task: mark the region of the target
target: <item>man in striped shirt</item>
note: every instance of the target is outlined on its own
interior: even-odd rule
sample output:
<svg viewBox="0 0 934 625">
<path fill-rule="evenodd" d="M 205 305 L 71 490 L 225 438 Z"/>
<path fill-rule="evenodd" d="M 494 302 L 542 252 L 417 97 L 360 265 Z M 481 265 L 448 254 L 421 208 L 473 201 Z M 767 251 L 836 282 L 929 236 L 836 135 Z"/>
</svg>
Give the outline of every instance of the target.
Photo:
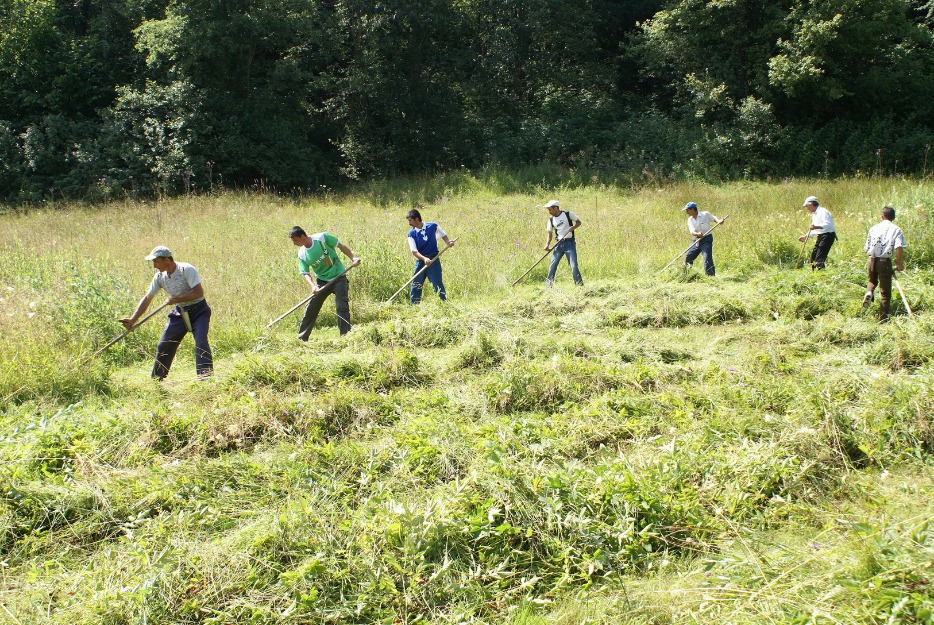
<svg viewBox="0 0 934 625">
<path fill-rule="evenodd" d="M 196 372 L 199 378 L 207 378 L 213 374 L 213 357 L 208 338 L 210 322 L 212 312 L 205 299 L 203 286 L 197 268 L 187 263 L 176 261 L 168 247 L 160 245 L 154 248 L 145 260 L 152 261 L 155 272 L 146 295 L 141 299 L 133 315 L 119 320 L 127 329 L 132 328 L 146 311 L 154 297 L 163 289 L 169 296 L 167 303 L 175 306 L 168 314 L 168 322 L 159 341 L 151 376 L 160 381 L 167 377 L 181 340 L 190 332 L 194 338 Z"/>
<path fill-rule="evenodd" d="M 902 230 L 894 225 L 895 211 L 891 206 L 885 206 L 881 213 L 881 221 L 869 229 L 864 249 L 868 257 L 867 267 L 868 285 L 863 300 L 863 307 L 868 308 L 874 299 L 874 292 L 877 285 L 880 291 L 880 306 L 878 316 L 880 322 L 884 322 L 888 319 L 893 275 L 892 257 L 894 253 L 896 261 L 895 271 L 903 271 L 903 250 L 906 246 Z"/>
</svg>

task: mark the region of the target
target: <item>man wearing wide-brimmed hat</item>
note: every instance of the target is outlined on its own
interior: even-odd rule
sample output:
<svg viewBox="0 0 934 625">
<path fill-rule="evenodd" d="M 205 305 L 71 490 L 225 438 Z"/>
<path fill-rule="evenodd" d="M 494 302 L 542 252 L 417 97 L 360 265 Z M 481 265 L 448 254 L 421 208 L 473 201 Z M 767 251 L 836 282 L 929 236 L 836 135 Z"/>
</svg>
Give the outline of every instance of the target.
<svg viewBox="0 0 934 625">
<path fill-rule="evenodd" d="M 156 272 L 147 293 L 140 301 L 133 316 L 119 320 L 126 328 L 130 329 L 146 311 L 160 288 L 170 296 L 166 303 L 175 306 L 168 315 L 168 321 L 157 347 L 157 353 L 152 372 L 152 378 L 162 380 L 167 376 L 180 342 L 188 332 L 192 333 L 195 343 L 196 374 L 200 377 L 207 377 L 213 374 L 213 357 L 208 341 L 211 311 L 205 299 L 203 287 L 197 269 L 190 264 L 176 261 L 168 247 L 159 245 L 145 259 L 151 261 Z"/>
</svg>

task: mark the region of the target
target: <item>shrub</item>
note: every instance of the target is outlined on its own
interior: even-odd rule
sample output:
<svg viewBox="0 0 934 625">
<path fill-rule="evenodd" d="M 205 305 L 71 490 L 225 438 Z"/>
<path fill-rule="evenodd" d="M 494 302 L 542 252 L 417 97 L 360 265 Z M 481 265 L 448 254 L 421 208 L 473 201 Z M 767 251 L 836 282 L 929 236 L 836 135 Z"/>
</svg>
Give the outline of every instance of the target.
<svg viewBox="0 0 934 625">
<path fill-rule="evenodd" d="M 309 401 L 309 407 L 314 410 L 316 416 L 320 421 L 321 434 L 327 439 L 347 436 L 354 432 L 370 427 L 391 425 L 398 416 L 395 402 L 384 394 L 380 394 L 372 391 L 364 391 L 344 386 L 339 386 Z"/>
<path fill-rule="evenodd" d="M 327 377 L 325 365 L 322 358 L 315 355 L 298 354 L 293 352 L 283 356 L 240 354 L 230 377 L 231 382 L 250 387 L 261 385 L 280 391 L 316 390 L 326 383 Z"/>
<path fill-rule="evenodd" d="M 925 365 L 934 358 L 934 341 L 917 333 L 908 336 L 900 335 L 884 335 L 867 348 L 866 361 L 871 364 L 882 365 L 892 371 L 916 369 Z"/>
<path fill-rule="evenodd" d="M 802 254 L 802 245 L 796 245 L 788 236 L 779 237 L 773 237 L 757 240 L 753 248 L 753 255 L 760 263 L 781 268 L 796 268 L 795 264 L 799 259 L 807 265 L 809 257 Z"/>
<path fill-rule="evenodd" d="M 27 172 L 21 144 L 9 122 L 0 119 L 0 202 L 10 202 L 16 200 L 26 184 L 26 176 Z"/>
</svg>

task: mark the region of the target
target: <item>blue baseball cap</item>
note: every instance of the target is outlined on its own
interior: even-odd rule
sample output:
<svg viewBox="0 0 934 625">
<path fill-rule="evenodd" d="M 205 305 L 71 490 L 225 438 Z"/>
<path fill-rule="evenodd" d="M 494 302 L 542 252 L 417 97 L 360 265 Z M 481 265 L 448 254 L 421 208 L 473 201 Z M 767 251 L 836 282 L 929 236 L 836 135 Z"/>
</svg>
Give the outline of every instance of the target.
<svg viewBox="0 0 934 625">
<path fill-rule="evenodd" d="M 697 205 L 696 203 L 692 201 L 687 203 L 682 210 L 685 211 L 691 209 L 697 209 Z"/>
</svg>

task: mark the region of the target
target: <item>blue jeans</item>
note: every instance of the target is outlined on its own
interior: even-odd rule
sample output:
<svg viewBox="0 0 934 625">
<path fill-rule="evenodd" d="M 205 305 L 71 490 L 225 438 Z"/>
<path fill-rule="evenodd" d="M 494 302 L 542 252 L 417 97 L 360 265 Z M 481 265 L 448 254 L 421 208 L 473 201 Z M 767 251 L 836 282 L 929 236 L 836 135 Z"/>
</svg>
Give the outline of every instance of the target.
<svg viewBox="0 0 934 625">
<path fill-rule="evenodd" d="M 687 254 L 685 261 L 687 265 L 692 265 L 697 256 L 701 255 L 703 258 L 705 275 L 715 276 L 715 267 L 712 252 L 713 239 L 712 234 L 708 234 L 700 239 L 690 250 Z"/>
<path fill-rule="evenodd" d="M 157 353 L 151 376 L 160 380 L 166 377 L 176 354 L 180 342 L 189 331 L 181 314 L 182 306 L 177 306 L 168 313 L 168 322 L 157 346 Z M 196 371 L 198 375 L 210 375 L 213 371 L 213 359 L 207 336 L 209 330 L 211 311 L 205 300 L 192 304 L 187 305 L 184 310 L 188 313 L 195 345 Z"/>
<path fill-rule="evenodd" d="M 550 265 L 546 282 L 550 284 L 554 279 L 556 271 L 562 257 L 566 256 L 571 269 L 574 281 L 578 285 L 584 285 L 580 271 L 579 271 L 575 240 L 571 239 L 557 243 L 553 251 L 553 256 Z"/>
<path fill-rule="evenodd" d="M 420 303 L 425 279 L 429 281 L 441 301 L 446 301 L 446 292 L 442 280 L 442 270 L 440 260 L 434 260 L 428 267 L 423 274 L 413 281 L 410 288 L 410 303 L 414 305 Z M 425 263 L 420 259 L 415 262 L 414 273 L 417 273 L 424 267 Z"/>
</svg>

